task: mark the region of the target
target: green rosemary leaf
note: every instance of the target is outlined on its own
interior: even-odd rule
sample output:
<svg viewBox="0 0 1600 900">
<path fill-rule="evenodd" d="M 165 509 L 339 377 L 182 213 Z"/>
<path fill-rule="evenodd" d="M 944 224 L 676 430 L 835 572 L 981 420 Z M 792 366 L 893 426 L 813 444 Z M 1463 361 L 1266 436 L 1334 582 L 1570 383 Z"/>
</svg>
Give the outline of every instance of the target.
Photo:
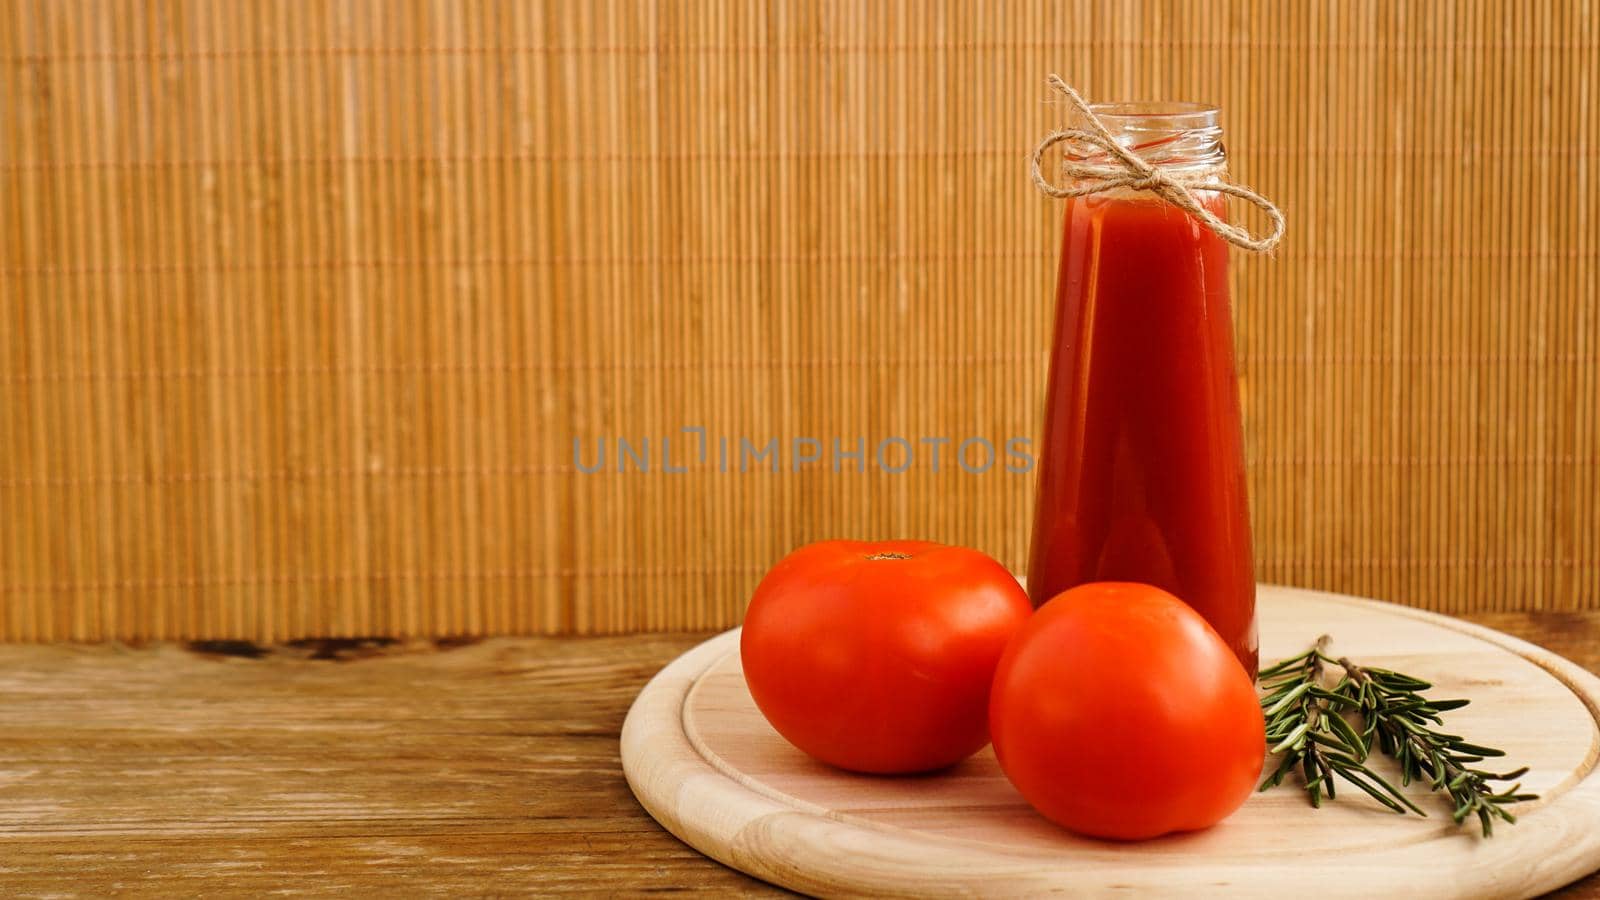
<svg viewBox="0 0 1600 900">
<path fill-rule="evenodd" d="M 1362 739 L 1342 716 L 1336 713 L 1330 712 L 1327 716 L 1328 723 L 1335 732 L 1337 732 L 1347 747 L 1360 751 L 1357 759 L 1364 760 L 1367 754 L 1367 747 Z"/>
<path fill-rule="evenodd" d="M 1270 786 L 1275 786 L 1281 782 L 1283 778 L 1292 769 L 1297 760 L 1292 756 L 1285 756 L 1282 760 L 1271 778 L 1268 779 Z"/>
<path fill-rule="evenodd" d="M 1292 769 L 1296 762 L 1294 756 L 1285 756 L 1280 762 L 1277 768 L 1271 776 L 1264 781 L 1258 790 L 1265 791 L 1280 784 L 1285 775 Z"/>
<path fill-rule="evenodd" d="M 1321 802 L 1321 775 L 1317 770 L 1315 763 L 1315 758 L 1313 754 L 1307 753 L 1302 758 L 1302 769 L 1305 780 L 1305 788 L 1311 804 L 1315 808 L 1320 808 Z"/>
<path fill-rule="evenodd" d="M 1295 686 L 1291 683 L 1277 688 L 1262 697 L 1259 701 L 1264 710 L 1275 705 L 1277 701 L 1287 695 Z"/>
<path fill-rule="evenodd" d="M 1418 807 L 1399 789 L 1380 775 L 1368 768 L 1363 768 L 1361 771 L 1363 776 L 1370 778 L 1388 792 L 1392 797 L 1417 814 L 1426 817 L 1427 813 Z"/>
<path fill-rule="evenodd" d="M 1258 679 L 1265 680 L 1294 668 L 1301 666 L 1314 651 L 1309 650 L 1297 656 L 1283 660 L 1259 672 Z"/>
<path fill-rule="evenodd" d="M 1451 748 L 1481 757 L 1501 757 L 1505 755 L 1504 751 L 1472 744 L 1458 740 L 1450 744 Z"/>
<path fill-rule="evenodd" d="M 1366 781 L 1361 775 L 1374 775 L 1368 771 L 1355 768 L 1336 767 L 1342 777 L 1349 783 L 1354 785 L 1391 810 L 1403 815 L 1407 809 L 1377 786 Z"/>
<path fill-rule="evenodd" d="M 1276 745 L 1270 748 L 1268 752 L 1273 753 L 1279 753 L 1292 746 L 1303 737 L 1310 727 L 1307 723 L 1302 723 L 1296 728 L 1289 735 Z"/>
<path fill-rule="evenodd" d="M 1344 740 L 1336 734 L 1316 731 L 1309 731 L 1307 736 L 1311 740 L 1333 750 L 1345 750 L 1348 746 Z M 1335 717 L 1329 715 L 1328 720 L 1330 724 Z"/>
<path fill-rule="evenodd" d="M 1270 708 L 1264 710 L 1264 714 L 1270 717 L 1276 715 L 1313 688 L 1310 683 L 1302 683 L 1289 691 Z"/>
<path fill-rule="evenodd" d="M 1314 698 L 1350 709 L 1355 709 L 1359 707 L 1359 703 L 1354 697 L 1317 688 L 1312 688 L 1309 692 Z"/>
<path fill-rule="evenodd" d="M 1341 763 L 1352 767 L 1359 768 L 1364 765 L 1364 760 L 1349 755 L 1348 751 L 1338 751 L 1328 750 L 1323 753 L 1324 758 L 1330 763 Z"/>
<path fill-rule="evenodd" d="M 1363 669 L 1375 680 L 1386 686 L 1409 691 L 1418 691 L 1431 689 L 1433 685 L 1429 682 L 1389 670 L 1367 667 Z"/>
</svg>

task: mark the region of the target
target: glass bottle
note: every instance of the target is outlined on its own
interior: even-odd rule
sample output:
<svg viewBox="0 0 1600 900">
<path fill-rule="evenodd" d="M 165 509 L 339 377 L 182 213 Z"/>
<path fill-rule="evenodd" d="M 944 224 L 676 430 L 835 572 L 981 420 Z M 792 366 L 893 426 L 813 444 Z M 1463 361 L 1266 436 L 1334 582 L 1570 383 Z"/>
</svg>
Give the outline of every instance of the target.
<svg viewBox="0 0 1600 900">
<path fill-rule="evenodd" d="M 1253 676 L 1257 666 L 1255 592 L 1228 280 L 1228 243 L 1180 208 L 1148 191 L 1120 188 L 1067 200 L 1027 589 L 1036 607 L 1070 587 L 1090 581 L 1132 581 L 1155 585 L 1178 596 L 1207 619 Z M 1221 179 L 1226 158 L 1216 108 L 1192 104 L 1101 104 L 1091 107 L 1119 143 L 1166 172 L 1192 179 Z M 1197 188 L 1195 195 L 1214 215 L 1226 220 L 1226 195 Z M 1092 147 L 1072 159 L 1094 164 L 1104 159 Z"/>
</svg>

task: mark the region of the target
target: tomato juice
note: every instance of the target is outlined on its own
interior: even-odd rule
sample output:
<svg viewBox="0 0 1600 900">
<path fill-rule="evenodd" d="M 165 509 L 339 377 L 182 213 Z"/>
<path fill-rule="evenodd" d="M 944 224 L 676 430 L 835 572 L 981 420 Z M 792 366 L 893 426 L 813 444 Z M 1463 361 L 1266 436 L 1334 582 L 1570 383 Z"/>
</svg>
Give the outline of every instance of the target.
<svg viewBox="0 0 1600 900">
<path fill-rule="evenodd" d="M 1211 624 L 1253 677 L 1257 666 L 1255 593 L 1228 281 L 1228 243 L 1186 212 L 1153 194 L 1121 190 L 1067 200 L 1056 300 L 1056 328 L 1049 376 L 1027 589 L 1035 607 L 1075 585 L 1097 581 L 1132 581 L 1153 585 L 1179 596 Z M 1218 217 L 1225 217 L 1225 195 L 1201 191 L 1196 194 Z"/>
</svg>

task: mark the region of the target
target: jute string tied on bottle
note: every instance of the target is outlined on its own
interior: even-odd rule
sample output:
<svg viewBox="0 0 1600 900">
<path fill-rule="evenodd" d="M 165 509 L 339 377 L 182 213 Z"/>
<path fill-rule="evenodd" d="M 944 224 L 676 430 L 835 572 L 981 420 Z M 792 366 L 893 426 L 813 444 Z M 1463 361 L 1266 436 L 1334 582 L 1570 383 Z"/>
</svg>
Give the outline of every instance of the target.
<svg viewBox="0 0 1600 900">
<path fill-rule="evenodd" d="M 1257 253 L 1270 251 L 1279 243 L 1285 228 L 1285 217 L 1273 203 L 1246 187 L 1219 180 L 1220 166 L 1197 172 L 1168 172 L 1121 145 L 1084 99 L 1054 73 L 1046 81 L 1070 101 L 1088 128 L 1056 131 L 1046 136 L 1032 154 L 1031 175 L 1040 192 L 1055 198 L 1079 197 L 1125 188 L 1137 191 L 1149 191 L 1186 211 L 1219 236 L 1237 247 Z M 1221 220 L 1204 206 L 1196 196 L 1195 190 L 1212 191 L 1238 197 L 1260 208 L 1273 222 L 1270 232 L 1259 238 L 1243 228 Z M 1111 163 L 1089 163 L 1066 158 L 1061 171 L 1073 184 L 1069 187 L 1054 186 L 1042 173 L 1042 157 L 1048 149 L 1057 144 L 1068 141 L 1100 148 L 1110 157 Z"/>
</svg>

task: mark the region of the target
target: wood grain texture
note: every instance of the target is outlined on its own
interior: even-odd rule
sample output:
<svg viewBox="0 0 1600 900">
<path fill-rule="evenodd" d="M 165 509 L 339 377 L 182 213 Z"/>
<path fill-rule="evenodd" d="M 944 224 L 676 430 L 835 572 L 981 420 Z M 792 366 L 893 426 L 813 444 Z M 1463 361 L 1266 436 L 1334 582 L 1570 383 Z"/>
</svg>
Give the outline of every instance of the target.
<svg viewBox="0 0 1600 900">
<path fill-rule="evenodd" d="M 685 880 L 717 892 L 754 890 L 752 882 L 701 857 L 655 827 L 633 801 L 621 776 L 616 743 L 624 711 L 648 676 L 700 637 L 668 636 L 636 639 L 502 639 L 458 647 L 427 642 L 349 647 L 324 641 L 300 646 L 0 646 L 0 888 L 4 896 L 259 896 L 278 891 L 315 896 L 548 894 L 638 893 Z"/>
<path fill-rule="evenodd" d="M 198 652 L 174 645 L 0 646 L 0 892 L 7 896 L 258 896 L 277 890 L 292 896 L 634 894 L 672 890 L 766 896 L 779 892 L 697 854 L 658 827 L 634 801 L 619 766 L 618 737 L 627 709 L 651 675 L 709 634 L 577 639 L 497 639 L 459 647 L 418 642 L 349 649 L 323 642 L 295 647 L 240 644 Z M 1473 619 L 1560 651 L 1593 671 L 1600 671 L 1600 612 L 1473 615 Z M 1590 878 L 1560 893 L 1567 900 L 1600 898 L 1600 879 Z"/>
<path fill-rule="evenodd" d="M 1021 566 L 1032 476 L 932 467 L 925 439 L 1036 435 L 1061 213 L 1027 184 L 1026 152 L 1062 119 L 1042 80 L 1056 70 L 1094 98 L 1194 98 L 1220 103 L 1236 174 L 1285 208 L 1291 229 L 1275 259 L 1237 258 L 1235 295 L 1259 577 L 1452 610 L 1600 608 L 1600 183 L 1600 18 L 1591 1 L 1072 0 L 1068 2 L 553 2 L 0 0 L 0 585 L 0 640 L 587 633 L 731 627 L 758 575 L 786 550 L 815 537 L 913 536 L 972 545 Z M 686 426 L 786 449 L 782 471 L 729 472 L 692 457 Z M 847 451 L 897 436 L 921 454 L 908 472 L 831 470 L 832 439 Z M 617 438 L 651 442 L 653 473 L 616 472 Z M 609 444 L 604 472 L 578 471 L 573 445 Z M 819 440 L 825 461 L 790 471 L 791 440 Z M 686 473 L 662 474 L 663 438 Z"/>
<path fill-rule="evenodd" d="M 1185 896 L 1279 897 L 1309 883 L 1327 897 L 1507 898 L 1532 896 L 1574 881 L 1600 867 L 1600 678 L 1535 646 L 1502 634 L 1429 613 L 1332 594 L 1263 585 L 1261 592 L 1262 652 L 1268 661 L 1297 653 L 1325 629 L 1337 632 L 1337 652 L 1425 678 L 1446 696 L 1470 695 L 1475 702 L 1450 716 L 1451 729 L 1505 750 L 1509 759 L 1532 768 L 1522 784 L 1541 797 L 1518 808 L 1519 823 L 1485 841 L 1451 824 L 1439 798 L 1417 783 L 1407 793 L 1433 820 L 1394 815 L 1359 793 L 1310 812 L 1301 792 L 1282 789 L 1255 795 L 1221 825 L 1201 832 L 1130 844 L 1075 837 L 1038 816 L 1009 785 L 989 749 L 945 772 L 922 777 L 886 778 L 848 774 L 811 760 L 771 729 L 752 700 L 740 667 L 737 629 L 720 635 L 674 661 L 640 693 L 622 731 L 622 764 L 637 798 L 673 834 L 720 861 L 787 887 L 823 895 L 948 896 L 1033 896 L 1054 892 L 1167 896 L 1180 887 Z M 1401 780 L 1391 760 L 1376 764 L 1393 783 Z"/>
</svg>

